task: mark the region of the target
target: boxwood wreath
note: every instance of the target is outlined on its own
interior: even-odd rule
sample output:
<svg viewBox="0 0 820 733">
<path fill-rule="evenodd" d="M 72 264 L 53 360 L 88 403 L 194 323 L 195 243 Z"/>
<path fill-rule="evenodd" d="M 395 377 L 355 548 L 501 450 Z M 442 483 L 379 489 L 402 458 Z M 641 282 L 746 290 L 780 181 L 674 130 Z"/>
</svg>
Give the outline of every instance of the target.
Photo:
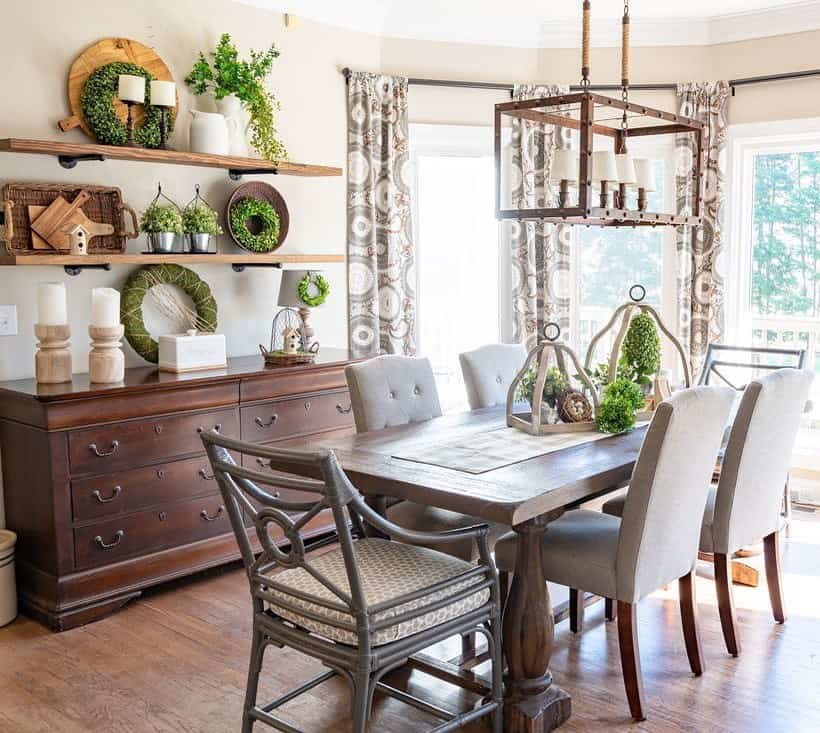
<svg viewBox="0 0 820 733">
<path fill-rule="evenodd" d="M 127 139 L 127 131 L 125 123 L 117 116 L 114 104 L 118 91 L 118 78 L 121 74 L 145 77 L 147 82 L 156 79 L 151 73 L 136 64 L 125 62 L 113 62 L 97 69 L 87 78 L 81 97 L 81 108 L 90 128 L 100 143 L 117 146 L 123 146 Z M 160 129 L 161 109 L 150 105 L 150 84 L 146 84 L 144 114 L 141 126 L 135 128 L 135 138 L 138 143 L 150 148 L 157 148 L 161 142 Z M 174 112 L 167 119 L 168 133 L 173 132 Z"/>
<path fill-rule="evenodd" d="M 199 320 L 203 325 L 200 330 L 213 333 L 217 326 L 217 305 L 210 288 L 195 272 L 183 266 L 171 264 L 149 266 L 142 268 L 130 276 L 122 291 L 121 298 L 121 320 L 124 326 L 125 337 L 136 353 L 148 362 L 157 363 L 159 356 L 158 342 L 151 337 L 144 324 L 142 307 L 145 296 L 156 281 L 177 286 L 192 299 Z"/>
<path fill-rule="evenodd" d="M 323 275 L 315 273 L 307 273 L 298 283 L 298 292 L 301 300 L 309 307 L 316 307 L 322 305 L 325 301 L 330 291 L 330 285 L 327 279 Z M 315 286 L 316 292 L 311 294 L 311 286 Z"/>
<path fill-rule="evenodd" d="M 234 238 L 239 245 L 252 252 L 265 253 L 273 251 L 279 245 L 280 223 L 279 215 L 271 204 L 261 199 L 245 198 L 235 204 L 230 210 L 231 230 Z M 254 234 L 248 227 L 248 222 L 253 219 L 259 220 L 261 228 L 258 234 Z"/>
</svg>

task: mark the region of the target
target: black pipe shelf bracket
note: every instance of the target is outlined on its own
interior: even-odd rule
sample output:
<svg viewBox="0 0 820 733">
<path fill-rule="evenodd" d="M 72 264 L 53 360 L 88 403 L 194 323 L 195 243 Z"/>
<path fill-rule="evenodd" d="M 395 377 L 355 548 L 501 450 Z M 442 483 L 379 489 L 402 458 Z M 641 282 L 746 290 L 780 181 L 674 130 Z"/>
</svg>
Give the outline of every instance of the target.
<svg viewBox="0 0 820 733">
<path fill-rule="evenodd" d="M 228 171 L 229 178 L 234 181 L 240 181 L 244 175 L 278 175 L 279 171 L 276 167 L 259 167 L 261 168 L 243 169 L 239 169 L 229 168 Z"/>
<path fill-rule="evenodd" d="M 260 262 L 258 263 L 233 263 L 231 266 L 234 272 L 241 273 L 247 268 L 267 268 L 282 269 L 282 262 Z"/>
<path fill-rule="evenodd" d="M 90 269 L 95 269 L 111 271 L 111 263 L 104 263 L 102 264 L 74 265 L 65 265 L 64 268 L 65 273 L 70 276 L 79 276 L 83 270 Z"/>
<path fill-rule="evenodd" d="M 97 161 L 102 162 L 106 160 L 105 156 L 100 154 L 88 154 L 86 155 L 78 155 L 74 156 L 70 155 L 58 155 L 58 161 L 61 167 L 65 169 L 71 169 L 75 168 L 78 162 L 85 161 Z"/>
</svg>

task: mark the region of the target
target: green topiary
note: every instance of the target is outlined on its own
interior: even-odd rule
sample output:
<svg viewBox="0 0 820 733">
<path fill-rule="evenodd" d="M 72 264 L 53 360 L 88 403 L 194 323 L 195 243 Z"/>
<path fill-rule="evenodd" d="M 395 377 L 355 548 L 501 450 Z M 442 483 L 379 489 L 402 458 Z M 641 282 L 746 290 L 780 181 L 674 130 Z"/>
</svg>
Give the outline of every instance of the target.
<svg viewBox="0 0 820 733">
<path fill-rule="evenodd" d="M 566 376 L 556 367 L 547 369 L 546 377 L 542 393 L 543 399 L 551 408 L 555 408 L 558 397 L 563 391 L 569 387 L 569 382 Z M 514 399 L 519 402 L 526 401 L 532 405 L 538 369 L 533 365 L 522 378 L 517 387 Z"/>
<path fill-rule="evenodd" d="M 646 398 L 640 387 L 636 384 L 628 379 L 620 378 L 605 387 L 603 394 L 603 399 L 618 397 L 626 399 L 632 406 L 634 410 L 641 410 L 645 405 Z"/>
<path fill-rule="evenodd" d="M 180 234 L 183 230 L 183 223 L 182 216 L 176 206 L 170 205 L 160 205 L 156 203 L 152 203 L 146 209 L 142 216 L 140 223 L 141 230 L 146 233 L 171 233 Z"/>
<path fill-rule="evenodd" d="M 618 434 L 627 432 L 635 426 L 635 410 L 632 403 L 627 397 L 618 395 L 604 397 L 598 408 L 596 418 L 597 425 L 600 431 L 607 433 Z"/>
<path fill-rule="evenodd" d="M 652 316 L 647 313 L 640 313 L 631 320 L 623 343 L 619 365 L 619 376 L 630 380 L 640 385 L 647 386 L 651 384 L 651 376 L 657 373 L 660 367 L 660 338 L 656 322 Z"/>
<path fill-rule="evenodd" d="M 118 92 L 118 79 L 120 75 L 143 76 L 148 83 L 155 78 L 151 73 L 138 65 L 126 62 L 113 62 L 97 69 L 87 78 L 81 97 L 81 108 L 88 125 L 100 143 L 117 146 L 125 145 L 127 138 L 126 126 L 115 112 L 114 101 Z M 150 105 L 150 84 L 146 84 L 144 108 L 144 117 L 140 126 L 135 129 L 135 138 L 137 142 L 149 148 L 157 148 L 161 143 L 160 125 L 161 121 L 161 109 Z M 173 110 L 167 117 L 168 135 L 173 130 L 174 116 Z"/>
<path fill-rule="evenodd" d="M 201 202 L 190 204 L 183 209 L 182 216 L 182 227 L 184 232 L 188 234 L 204 234 L 215 235 L 222 234 L 222 229 L 218 221 L 218 216 L 216 212 L 207 205 Z"/>
<path fill-rule="evenodd" d="M 266 201 L 259 199 L 243 198 L 231 208 L 230 214 L 231 230 L 238 243 L 243 247 L 253 252 L 265 253 L 273 251 L 279 245 L 280 219 L 278 214 L 272 205 Z M 262 223 L 261 231 L 257 234 L 252 233 L 247 225 L 248 220 L 257 218 Z"/>
</svg>

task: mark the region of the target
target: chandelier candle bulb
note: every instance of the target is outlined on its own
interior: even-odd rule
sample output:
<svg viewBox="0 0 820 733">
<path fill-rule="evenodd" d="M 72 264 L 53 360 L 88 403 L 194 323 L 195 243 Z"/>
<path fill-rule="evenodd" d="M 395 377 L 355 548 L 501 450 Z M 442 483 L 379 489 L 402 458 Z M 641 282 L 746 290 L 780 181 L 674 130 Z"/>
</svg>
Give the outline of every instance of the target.
<svg viewBox="0 0 820 733">
<path fill-rule="evenodd" d="M 645 211 L 647 207 L 647 193 L 656 191 L 656 186 L 653 161 L 645 158 L 639 158 L 634 160 L 635 176 L 635 182 L 638 189 L 638 207 L 640 211 Z"/>
<path fill-rule="evenodd" d="M 594 151 L 592 163 L 593 180 L 600 182 L 600 204 L 602 208 L 609 208 L 609 183 L 618 183 L 618 172 L 615 153 L 611 151 Z"/>
<path fill-rule="evenodd" d="M 142 104 L 145 99 L 145 78 L 141 76 L 129 75 L 119 75 L 118 80 L 118 97 L 121 101 Z"/>
<path fill-rule="evenodd" d="M 550 173 L 551 180 L 559 183 L 560 187 L 559 200 L 559 205 L 563 207 L 569 204 L 569 185 L 577 183 L 578 173 L 578 159 L 574 152 L 570 150 L 555 150 Z"/>
<path fill-rule="evenodd" d="M 622 209 L 627 209 L 627 187 L 635 184 L 636 178 L 636 174 L 633 161 L 632 156 L 626 153 L 616 155 L 616 165 L 618 173 L 619 192 L 618 193 L 618 207 Z"/>
<path fill-rule="evenodd" d="M 120 292 L 112 288 L 101 287 L 92 289 L 91 308 L 91 325 L 97 327 L 107 327 L 118 326 L 120 322 Z"/>
</svg>

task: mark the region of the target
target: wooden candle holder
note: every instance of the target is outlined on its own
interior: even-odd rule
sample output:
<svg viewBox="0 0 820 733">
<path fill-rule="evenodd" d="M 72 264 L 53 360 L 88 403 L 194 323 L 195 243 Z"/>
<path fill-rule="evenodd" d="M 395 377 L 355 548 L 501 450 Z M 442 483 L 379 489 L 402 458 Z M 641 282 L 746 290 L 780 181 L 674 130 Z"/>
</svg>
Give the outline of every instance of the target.
<svg viewBox="0 0 820 733">
<path fill-rule="evenodd" d="M 38 383 L 53 384 L 68 382 L 72 381 L 72 362 L 70 348 L 70 328 L 68 324 L 55 325 L 35 324 L 34 330 L 38 343 L 38 349 L 35 356 L 36 379 Z"/>
<path fill-rule="evenodd" d="M 100 384 L 118 383 L 124 381 L 124 355 L 120 345 L 124 334 L 124 327 L 121 323 L 115 326 L 89 326 L 89 334 L 92 340 L 89 356 L 89 375 L 91 383 Z"/>
</svg>

